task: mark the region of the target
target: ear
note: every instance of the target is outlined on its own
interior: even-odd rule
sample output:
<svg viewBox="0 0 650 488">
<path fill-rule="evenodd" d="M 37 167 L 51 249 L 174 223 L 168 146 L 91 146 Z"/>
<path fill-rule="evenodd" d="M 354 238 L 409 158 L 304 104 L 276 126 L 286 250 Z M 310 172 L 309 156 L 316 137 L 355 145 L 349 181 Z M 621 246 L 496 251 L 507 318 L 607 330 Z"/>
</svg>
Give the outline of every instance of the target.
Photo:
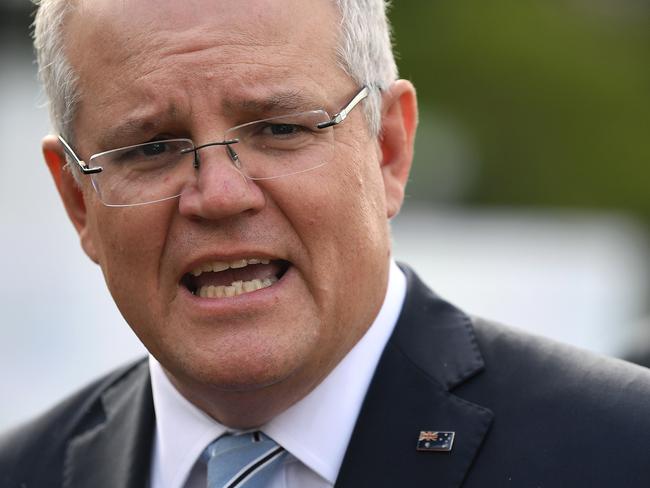
<svg viewBox="0 0 650 488">
<path fill-rule="evenodd" d="M 397 80 L 383 96 L 382 117 L 382 126 L 379 141 L 381 152 L 381 167 L 386 195 L 387 215 L 389 219 L 395 216 L 399 211 L 403 202 L 405 189 L 411 166 L 413 155 L 413 148 L 418 119 L 416 94 L 413 86 L 408 80 Z"/>
<path fill-rule="evenodd" d="M 42 149 L 45 161 L 52 176 L 67 213 L 79 236 L 82 247 L 91 260 L 97 263 L 98 259 L 95 245 L 88 227 L 87 212 L 83 193 L 79 185 L 75 180 L 71 169 L 66 166 L 66 160 L 63 148 L 57 137 L 50 135 L 44 138 L 42 142 Z"/>
</svg>

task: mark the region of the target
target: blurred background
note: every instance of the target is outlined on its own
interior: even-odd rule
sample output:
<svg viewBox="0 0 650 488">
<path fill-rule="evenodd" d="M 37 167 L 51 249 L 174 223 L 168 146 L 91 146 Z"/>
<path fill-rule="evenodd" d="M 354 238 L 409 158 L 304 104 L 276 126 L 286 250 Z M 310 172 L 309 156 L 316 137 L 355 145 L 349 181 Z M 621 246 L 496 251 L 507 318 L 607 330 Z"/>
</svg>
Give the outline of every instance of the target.
<svg viewBox="0 0 650 488">
<path fill-rule="evenodd" d="M 401 75 L 415 82 L 421 102 L 421 124 L 418 135 L 415 163 L 404 210 L 393 222 L 396 257 L 415 266 L 432 288 L 467 311 L 606 354 L 643 360 L 644 349 L 650 352 L 650 239 L 650 197 L 646 188 L 650 175 L 650 3 L 645 0 L 472 0 L 462 1 L 393 2 L 392 18 Z M 6 277 L 1 286 L 3 315 L 0 334 L 0 430 L 38 412 L 98 374 L 145 352 L 120 317 L 106 289 L 100 271 L 84 256 L 40 157 L 40 138 L 50 130 L 44 98 L 38 85 L 29 34 L 32 7 L 27 0 L 3 0 L 0 6 L 0 135 L 4 142 L 0 178 L 0 265 Z"/>
</svg>

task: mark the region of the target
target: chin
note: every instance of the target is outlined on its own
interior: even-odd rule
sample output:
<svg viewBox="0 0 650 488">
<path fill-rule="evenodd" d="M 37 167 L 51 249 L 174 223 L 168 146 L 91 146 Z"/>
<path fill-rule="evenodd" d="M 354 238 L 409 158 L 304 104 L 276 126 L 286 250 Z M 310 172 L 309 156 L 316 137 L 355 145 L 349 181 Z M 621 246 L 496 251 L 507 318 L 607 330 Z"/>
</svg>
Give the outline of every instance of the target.
<svg viewBox="0 0 650 488">
<path fill-rule="evenodd" d="M 167 371 L 176 378 L 175 385 L 184 392 L 191 390 L 210 392 L 221 392 L 240 393 L 253 392 L 274 386 L 291 378 L 300 367 L 300 361 L 297 357 L 289 358 L 287 354 L 282 354 L 278 351 L 275 355 L 268 354 L 262 355 L 224 352 L 204 355 L 195 353 L 190 358 L 183 361 L 172 361 L 168 368 L 169 362 L 161 362 Z"/>
</svg>

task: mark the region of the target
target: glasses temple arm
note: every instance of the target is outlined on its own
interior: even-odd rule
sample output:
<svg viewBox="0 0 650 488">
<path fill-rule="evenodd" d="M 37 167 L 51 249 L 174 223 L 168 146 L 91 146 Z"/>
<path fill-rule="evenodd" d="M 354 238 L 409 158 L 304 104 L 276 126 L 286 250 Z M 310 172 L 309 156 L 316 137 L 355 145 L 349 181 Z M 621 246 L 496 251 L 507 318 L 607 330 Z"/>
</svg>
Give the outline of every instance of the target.
<svg viewBox="0 0 650 488">
<path fill-rule="evenodd" d="M 94 174 L 103 171 L 103 167 L 89 168 L 85 161 L 81 160 L 63 137 L 59 135 L 58 138 L 63 146 L 65 153 L 69 156 L 76 162 L 83 174 Z"/>
<path fill-rule="evenodd" d="M 329 121 L 318 124 L 316 127 L 320 129 L 328 128 L 329 127 L 340 124 L 356 106 L 358 103 L 368 96 L 369 92 L 368 86 L 364 86 L 339 112 L 332 117 Z"/>
</svg>

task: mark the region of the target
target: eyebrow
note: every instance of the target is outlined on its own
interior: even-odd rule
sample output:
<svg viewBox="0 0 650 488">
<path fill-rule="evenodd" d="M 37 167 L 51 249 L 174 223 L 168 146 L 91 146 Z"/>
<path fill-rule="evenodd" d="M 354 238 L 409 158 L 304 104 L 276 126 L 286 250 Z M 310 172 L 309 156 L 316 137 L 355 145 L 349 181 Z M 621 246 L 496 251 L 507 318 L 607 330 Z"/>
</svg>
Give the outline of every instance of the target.
<svg viewBox="0 0 650 488">
<path fill-rule="evenodd" d="M 155 132 L 157 125 L 151 120 L 139 118 L 134 118 L 132 119 L 127 119 L 117 126 L 105 130 L 100 137 L 99 141 L 99 146 L 104 150 L 112 148 L 116 143 L 115 141 L 125 140 L 149 132 Z"/>
<path fill-rule="evenodd" d="M 249 98 L 238 100 L 229 98 L 225 99 L 222 105 L 225 112 L 233 112 L 239 110 L 246 112 L 261 113 L 265 113 L 277 111 L 291 111 L 310 110 L 322 108 L 319 103 L 315 101 L 313 97 L 307 95 L 303 92 L 299 90 L 288 90 L 290 91 L 275 92 L 268 96 L 261 98 Z"/>
</svg>

